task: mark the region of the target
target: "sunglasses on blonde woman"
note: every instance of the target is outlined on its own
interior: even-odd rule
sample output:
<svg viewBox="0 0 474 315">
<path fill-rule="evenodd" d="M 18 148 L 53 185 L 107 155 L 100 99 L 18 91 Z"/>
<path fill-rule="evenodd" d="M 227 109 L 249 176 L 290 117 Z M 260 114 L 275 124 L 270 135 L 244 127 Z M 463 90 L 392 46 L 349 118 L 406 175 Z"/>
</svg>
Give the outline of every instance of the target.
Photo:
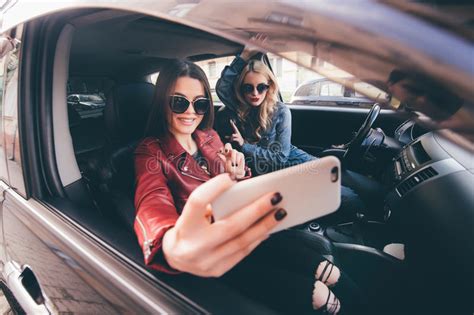
<svg viewBox="0 0 474 315">
<path fill-rule="evenodd" d="M 269 85 L 264 83 L 260 83 L 255 87 L 251 84 L 243 84 L 241 88 L 242 93 L 245 94 L 249 94 L 253 92 L 255 88 L 257 90 L 258 94 L 261 94 L 269 89 Z"/>
<path fill-rule="evenodd" d="M 172 112 L 179 114 L 185 113 L 189 106 L 192 104 L 195 112 L 199 115 L 203 115 L 209 111 L 211 104 L 210 100 L 206 98 L 201 97 L 194 100 L 190 101 L 183 96 L 179 95 L 171 95 L 170 98 L 170 107 Z"/>
</svg>

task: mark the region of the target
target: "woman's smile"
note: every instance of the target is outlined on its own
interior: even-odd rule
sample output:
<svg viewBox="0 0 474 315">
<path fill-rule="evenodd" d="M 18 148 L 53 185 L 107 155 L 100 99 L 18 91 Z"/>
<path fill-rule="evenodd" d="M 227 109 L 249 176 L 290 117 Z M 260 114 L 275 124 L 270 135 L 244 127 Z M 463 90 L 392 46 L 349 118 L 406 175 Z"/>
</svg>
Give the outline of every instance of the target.
<svg viewBox="0 0 474 315">
<path fill-rule="evenodd" d="M 196 117 L 177 117 L 177 120 L 181 123 L 186 126 L 193 126 L 195 123 L 197 119 Z"/>
</svg>

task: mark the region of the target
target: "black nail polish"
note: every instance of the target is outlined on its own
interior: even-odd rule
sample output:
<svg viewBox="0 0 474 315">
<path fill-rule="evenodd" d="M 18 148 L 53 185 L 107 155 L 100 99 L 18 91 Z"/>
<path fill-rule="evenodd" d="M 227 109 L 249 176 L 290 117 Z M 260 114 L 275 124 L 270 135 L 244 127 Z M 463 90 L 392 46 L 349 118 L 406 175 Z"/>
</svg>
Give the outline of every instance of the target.
<svg viewBox="0 0 474 315">
<path fill-rule="evenodd" d="M 274 216 L 277 221 L 281 221 L 282 219 L 286 217 L 287 213 L 283 208 L 278 209 L 275 213 Z"/>
<path fill-rule="evenodd" d="M 281 194 L 278 192 L 274 194 L 271 199 L 271 204 L 274 205 L 278 204 L 283 198 Z"/>
</svg>

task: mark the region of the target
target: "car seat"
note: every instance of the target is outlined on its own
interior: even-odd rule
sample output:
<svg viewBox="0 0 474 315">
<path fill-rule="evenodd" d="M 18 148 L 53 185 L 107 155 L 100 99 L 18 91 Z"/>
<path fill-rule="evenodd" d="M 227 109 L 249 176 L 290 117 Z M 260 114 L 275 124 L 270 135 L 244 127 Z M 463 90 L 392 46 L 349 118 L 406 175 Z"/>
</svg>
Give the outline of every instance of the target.
<svg viewBox="0 0 474 315">
<path fill-rule="evenodd" d="M 117 85 L 108 93 L 104 115 L 107 141 L 103 155 L 103 160 L 97 171 L 98 179 L 98 189 L 97 200 L 101 209 L 107 211 L 112 215 L 116 215 L 119 220 L 132 230 L 135 216 L 134 199 L 135 186 L 134 157 L 134 151 L 138 143 L 143 137 L 148 116 L 152 103 L 154 91 L 154 85 L 146 82 L 134 82 Z"/>
</svg>

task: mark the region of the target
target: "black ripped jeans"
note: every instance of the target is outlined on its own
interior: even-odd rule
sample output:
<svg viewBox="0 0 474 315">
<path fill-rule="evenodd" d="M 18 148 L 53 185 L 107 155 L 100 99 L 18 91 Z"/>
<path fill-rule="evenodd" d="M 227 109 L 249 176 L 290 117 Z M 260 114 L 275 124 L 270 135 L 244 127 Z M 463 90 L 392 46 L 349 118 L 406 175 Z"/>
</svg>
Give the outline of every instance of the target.
<svg viewBox="0 0 474 315">
<path fill-rule="evenodd" d="M 324 247 L 304 231 L 292 230 L 286 230 L 273 235 L 263 243 L 247 257 L 223 277 L 226 282 L 246 295 L 281 313 L 304 314 L 317 314 L 312 305 L 312 297 L 314 288 L 316 267 L 324 260 L 332 260 L 329 249 Z M 342 305 L 340 314 L 363 314 L 366 308 L 366 304 L 356 284 L 340 270 L 341 274 L 335 286 L 329 289 L 338 297 Z"/>
</svg>

